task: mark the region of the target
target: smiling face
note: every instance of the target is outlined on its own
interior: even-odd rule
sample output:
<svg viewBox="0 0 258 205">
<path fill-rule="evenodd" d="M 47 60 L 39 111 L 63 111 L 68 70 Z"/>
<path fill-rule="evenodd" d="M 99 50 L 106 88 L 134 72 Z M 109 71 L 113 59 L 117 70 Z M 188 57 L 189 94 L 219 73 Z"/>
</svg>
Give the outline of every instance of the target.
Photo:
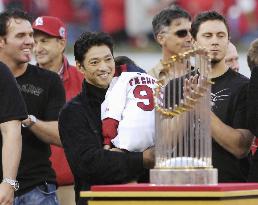
<svg viewBox="0 0 258 205">
<path fill-rule="evenodd" d="M 18 65 L 21 64 L 26 63 L 30 61 L 32 57 L 32 51 L 34 44 L 33 34 L 33 30 L 31 24 L 28 20 L 11 18 L 8 22 L 7 25 L 7 34 L 3 37 L 1 39 L 1 49 L 4 56 L 5 56 L 7 60 L 13 62 Z"/>
<path fill-rule="evenodd" d="M 218 63 L 224 59 L 227 51 L 229 40 L 228 34 L 226 26 L 222 21 L 216 20 L 210 20 L 203 22 L 200 26 L 198 32 L 196 36 L 196 41 L 198 45 L 206 48 L 209 53 L 211 57 L 211 63 L 215 64 Z"/>
<path fill-rule="evenodd" d="M 65 47 L 65 40 L 54 37 L 53 37 L 42 32 L 35 32 L 34 36 L 35 44 L 33 51 L 35 55 L 35 58 L 37 62 L 41 67 L 46 68 L 52 68 L 50 67 L 56 63 L 54 62 L 60 59 L 62 59 L 63 51 Z"/>
<path fill-rule="evenodd" d="M 114 75 L 115 71 L 115 64 L 113 56 L 108 46 L 104 45 L 100 45 L 102 46 L 94 46 L 89 49 L 85 55 L 84 59 L 82 63 L 76 62 L 77 67 L 84 73 L 85 78 L 87 82 L 100 88 L 107 88 L 109 85 Z"/>
</svg>

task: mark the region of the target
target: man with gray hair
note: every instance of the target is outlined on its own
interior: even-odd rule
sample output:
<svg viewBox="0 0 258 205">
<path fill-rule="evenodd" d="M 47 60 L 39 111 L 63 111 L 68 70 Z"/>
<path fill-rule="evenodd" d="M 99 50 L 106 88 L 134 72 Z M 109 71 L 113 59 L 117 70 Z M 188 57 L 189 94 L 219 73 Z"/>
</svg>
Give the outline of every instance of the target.
<svg viewBox="0 0 258 205">
<path fill-rule="evenodd" d="M 191 40 L 192 38 L 190 33 L 191 23 L 191 16 L 187 12 L 182 9 L 178 7 L 171 8 L 167 8 L 163 10 L 154 17 L 152 22 L 154 37 L 160 46 L 162 51 L 162 57 L 161 61 L 167 61 L 172 55 L 176 55 L 180 53 L 184 53 L 192 48 Z M 156 66 L 149 71 L 148 74 L 158 79 L 162 78 L 162 71 L 163 67 L 160 61 Z"/>
</svg>

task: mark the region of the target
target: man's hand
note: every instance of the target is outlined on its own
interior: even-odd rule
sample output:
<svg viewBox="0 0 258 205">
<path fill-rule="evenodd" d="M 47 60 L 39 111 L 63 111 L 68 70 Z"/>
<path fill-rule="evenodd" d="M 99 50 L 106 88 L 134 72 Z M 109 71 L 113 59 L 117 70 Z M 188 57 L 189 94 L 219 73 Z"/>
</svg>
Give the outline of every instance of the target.
<svg viewBox="0 0 258 205">
<path fill-rule="evenodd" d="M 111 148 L 111 146 L 106 144 L 104 144 L 103 149 L 108 150 L 112 149 Z"/>
<path fill-rule="evenodd" d="M 151 147 L 149 148 L 143 152 L 143 166 L 146 168 L 151 169 L 149 168 L 154 168 L 155 162 L 155 152 L 154 147 Z"/>
<path fill-rule="evenodd" d="M 32 115 L 28 115 L 28 118 L 22 121 L 22 126 L 25 127 L 29 128 L 36 123 L 37 119 L 36 117 Z"/>
<path fill-rule="evenodd" d="M 114 147 L 112 148 L 110 148 L 109 151 L 121 152 L 125 152 L 124 151 L 118 148 Z"/>
<path fill-rule="evenodd" d="M 14 190 L 9 184 L 5 183 L 1 183 L 0 186 L 0 204 L 3 205 L 11 205 L 13 204 L 14 194 Z"/>
<path fill-rule="evenodd" d="M 29 126 L 30 122 L 30 120 L 31 119 L 27 118 L 22 121 L 22 125 L 27 126 Z"/>
</svg>

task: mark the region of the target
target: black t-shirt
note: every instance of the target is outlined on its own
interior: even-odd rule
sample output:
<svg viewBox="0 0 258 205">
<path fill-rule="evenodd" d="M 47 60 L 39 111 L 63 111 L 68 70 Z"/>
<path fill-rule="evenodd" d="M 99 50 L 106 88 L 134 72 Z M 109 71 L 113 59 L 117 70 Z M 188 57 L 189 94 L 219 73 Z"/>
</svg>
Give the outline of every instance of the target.
<svg viewBox="0 0 258 205">
<path fill-rule="evenodd" d="M 13 76 L 6 65 L 1 62 L 0 63 L 0 105 L 1 103 L 0 110 L 0 123 L 6 122 L 12 120 L 19 120 L 26 119 L 27 117 L 26 107 L 24 101 L 20 92 L 17 86 L 17 83 Z M 0 133 L 1 139 L 2 137 Z"/>
<path fill-rule="evenodd" d="M 183 89 L 185 81 L 190 79 L 190 77 L 194 77 L 195 75 L 199 75 L 198 69 L 196 69 L 193 67 L 191 67 L 191 71 L 185 74 L 180 77 L 174 78 L 169 81 L 165 87 L 164 92 L 165 99 L 164 106 L 166 108 L 170 108 L 175 109 L 175 105 L 180 105 L 181 101 L 184 99 L 183 94 L 184 94 Z M 168 97 L 169 96 L 171 97 Z"/>
<path fill-rule="evenodd" d="M 16 78 L 21 92 L 27 106 L 28 114 L 34 115 L 38 119 L 45 121 L 54 121 L 58 120 L 59 111 L 65 102 L 65 92 L 59 76 L 55 73 L 29 64 L 24 74 Z M 20 195 L 32 189 L 37 185 L 44 182 L 56 182 L 55 173 L 51 166 L 49 159 L 51 153 L 50 149 L 50 145 L 45 143 L 37 138 L 28 128 L 22 128 L 23 145 L 21 159 L 17 177 L 20 184 L 20 189 L 16 193 L 16 195 Z"/>
<path fill-rule="evenodd" d="M 248 115 L 247 113 L 248 126 L 249 128 L 256 137 L 258 137 L 258 66 L 255 66 L 252 70 L 249 86 L 248 95 Z M 256 152 L 252 157 L 252 161 L 249 176 L 249 181 L 252 182 L 258 182 L 258 150 L 256 150 Z"/>
<path fill-rule="evenodd" d="M 248 111 L 247 115 L 248 125 L 249 128 L 256 137 L 258 137 L 258 65 L 254 67 L 252 71 L 249 85 L 248 96 Z"/>
<path fill-rule="evenodd" d="M 228 68 L 228 71 L 221 76 L 220 76 L 211 80 L 215 83 L 212 87 L 212 91 L 211 95 L 212 99 L 212 109 L 215 114 L 226 124 L 234 128 L 238 128 L 247 129 L 246 116 L 246 97 L 249 79 L 242 75 Z M 248 172 L 249 164 L 247 157 L 243 159 L 239 160 L 213 140 L 212 149 L 213 166 L 218 169 L 219 178 L 219 182 L 237 182 L 246 181 Z"/>
</svg>

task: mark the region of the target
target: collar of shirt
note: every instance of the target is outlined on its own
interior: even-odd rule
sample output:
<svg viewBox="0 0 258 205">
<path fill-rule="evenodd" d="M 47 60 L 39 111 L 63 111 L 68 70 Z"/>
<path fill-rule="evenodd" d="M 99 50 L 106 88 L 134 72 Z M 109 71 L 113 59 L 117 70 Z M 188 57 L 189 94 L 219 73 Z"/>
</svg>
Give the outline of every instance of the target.
<svg viewBox="0 0 258 205">
<path fill-rule="evenodd" d="M 63 81 L 64 71 L 64 65 L 63 63 L 60 69 L 59 68 L 58 74 Z"/>
</svg>

